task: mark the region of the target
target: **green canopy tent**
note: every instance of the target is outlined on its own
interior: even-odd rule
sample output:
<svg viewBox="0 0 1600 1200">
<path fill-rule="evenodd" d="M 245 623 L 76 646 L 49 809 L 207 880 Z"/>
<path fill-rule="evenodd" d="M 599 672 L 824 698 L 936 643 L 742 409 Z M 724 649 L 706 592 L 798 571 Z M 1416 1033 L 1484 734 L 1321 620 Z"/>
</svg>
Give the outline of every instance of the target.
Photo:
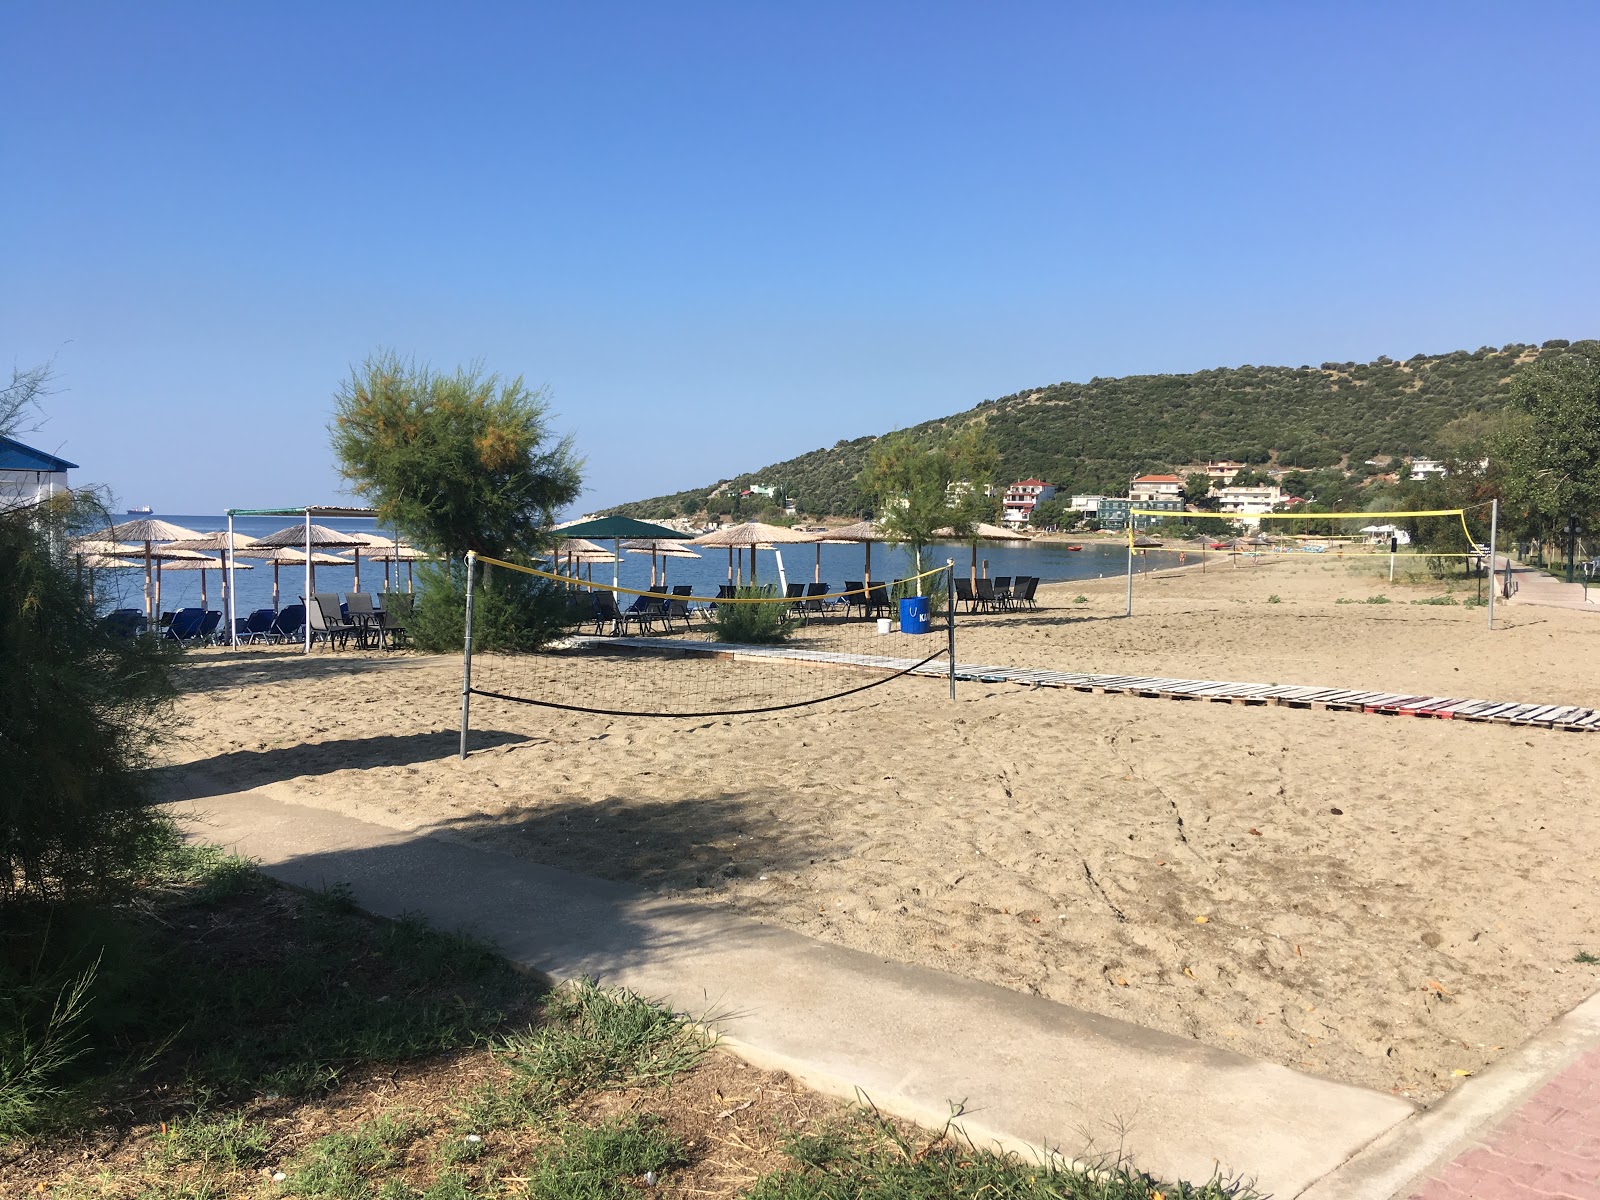
<svg viewBox="0 0 1600 1200">
<path fill-rule="evenodd" d="M 558 526 L 555 531 L 563 538 L 608 539 L 613 541 L 613 553 L 620 562 L 621 544 L 623 540 L 655 540 L 688 541 L 693 535 L 661 525 L 620 516 L 606 516 Z M 617 563 L 613 562 L 613 590 L 620 586 Z"/>
</svg>

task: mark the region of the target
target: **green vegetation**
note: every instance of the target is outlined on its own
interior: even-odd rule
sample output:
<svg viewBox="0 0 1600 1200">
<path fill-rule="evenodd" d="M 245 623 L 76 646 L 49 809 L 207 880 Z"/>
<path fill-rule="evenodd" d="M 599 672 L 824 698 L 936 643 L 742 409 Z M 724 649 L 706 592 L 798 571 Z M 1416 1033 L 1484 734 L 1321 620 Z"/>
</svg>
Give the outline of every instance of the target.
<svg viewBox="0 0 1600 1200">
<path fill-rule="evenodd" d="M 923 550 L 934 541 L 942 529 L 958 540 L 972 536 L 979 521 L 992 514 L 993 500 L 987 493 L 993 482 L 998 453 L 981 428 L 969 426 L 957 432 L 928 434 L 897 433 L 883 439 L 871 451 L 858 484 L 873 502 L 880 523 L 892 540 L 912 547 L 916 573 L 921 574 Z"/>
<path fill-rule="evenodd" d="M 581 491 L 580 464 L 568 439 L 553 440 L 548 428 L 549 408 L 542 393 L 528 389 L 520 377 L 507 381 L 474 365 L 447 375 L 383 351 L 368 358 L 337 391 L 330 434 L 342 476 L 378 510 L 382 523 L 398 527 L 418 544 L 443 555 L 447 562 L 422 569 L 422 588 L 407 631 L 420 649 L 434 652 L 460 648 L 464 623 L 465 556 L 469 550 L 526 565 L 546 541 L 546 530 Z M 526 650 L 538 648 L 566 624 L 565 597 L 544 582 L 514 571 L 485 572 L 475 602 L 475 642 L 484 650 Z"/>
<path fill-rule="evenodd" d="M 1537 363 L 1514 379 L 1511 389 L 1513 417 L 1499 437 L 1498 449 L 1505 462 L 1505 494 L 1508 505 L 1543 528 L 1561 527 L 1570 513 L 1590 522 L 1600 513 L 1600 344 L 1590 342 Z"/>
<path fill-rule="evenodd" d="M 1278 604 L 1282 603 L 1281 598 L 1278 594 L 1272 594 L 1267 597 L 1266 603 L 1271 604 Z"/>
<path fill-rule="evenodd" d="M 951 1125 L 927 1143 L 914 1138 L 867 1106 L 828 1129 L 789 1138 L 785 1148 L 797 1167 L 761 1178 L 747 1194 L 751 1200 L 944 1200 L 949 1197 L 995 1197 L 1007 1200 L 1250 1200 L 1258 1194 L 1235 1182 L 1216 1179 L 1202 1186 L 1163 1183 L 1118 1162 L 1090 1168 L 1031 1161 L 978 1148 Z"/>
<path fill-rule="evenodd" d="M 503 1057 L 538 1089 L 558 1100 L 583 1091 L 663 1083 L 696 1065 L 710 1047 L 710 1042 L 685 1016 L 662 1009 L 625 989 L 604 989 L 588 980 L 553 993 L 545 1005 L 546 1024 L 505 1038 L 499 1046 Z"/>
<path fill-rule="evenodd" d="M 776 599 L 766 603 L 717 603 L 711 616 L 711 624 L 716 640 L 737 644 L 777 644 L 786 640 L 800 625 L 799 619 L 788 615 L 788 604 Z M 773 591 L 764 585 L 738 587 L 733 596 L 737 599 L 758 599 L 773 597 Z"/>
<path fill-rule="evenodd" d="M 350 913 L 346 894 L 302 897 L 272 885 L 240 860 L 171 839 L 138 877 L 134 904 L 40 904 L 10 913 L 0 950 L 0 1140 L 38 1134 L 91 1120 L 104 1105 L 122 1105 L 157 1083 L 170 1103 L 205 1110 L 211 1103 L 262 1092 L 291 1096 L 317 1095 L 336 1089 L 353 1063 L 400 1062 L 485 1040 L 531 1001 L 534 989 L 488 948 L 465 938 L 433 932 L 416 921 L 376 922 Z M 225 1136 L 237 1150 L 248 1145 L 247 1132 L 212 1122 L 174 1126 L 170 1152 L 188 1157 Z"/>
<path fill-rule="evenodd" d="M 1513 382 L 1530 364 L 1572 352 L 1594 354 L 1594 343 L 1551 341 L 1541 347 L 1519 344 L 1361 364 L 1351 362 L 1295 367 L 1242 366 L 1178 375 L 1134 376 L 1050 385 L 983 402 L 972 409 L 913 427 L 905 433 L 924 440 L 980 424 L 995 443 L 997 482 L 1037 476 L 1068 492 L 1123 494 L 1130 478 L 1139 473 L 1221 458 L 1298 469 L 1301 484 L 1320 474 L 1323 482 L 1348 480 L 1352 493 L 1378 474 L 1365 460 L 1400 455 L 1451 456 L 1464 436 L 1484 433 L 1510 404 Z M 845 441 L 694 491 L 622 505 L 613 511 L 649 518 L 696 512 L 728 513 L 738 492 L 754 483 L 784 486 L 803 512 L 858 516 L 873 506 L 857 482 L 880 438 L 866 437 Z M 1286 483 L 1297 496 L 1308 492 Z"/>
</svg>

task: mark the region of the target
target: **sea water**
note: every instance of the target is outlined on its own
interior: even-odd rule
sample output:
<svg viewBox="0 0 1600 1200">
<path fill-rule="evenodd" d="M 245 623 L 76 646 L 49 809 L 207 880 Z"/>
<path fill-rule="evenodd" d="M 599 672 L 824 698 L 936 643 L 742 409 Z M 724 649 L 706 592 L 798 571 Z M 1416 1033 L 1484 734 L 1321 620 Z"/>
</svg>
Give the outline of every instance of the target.
<svg viewBox="0 0 1600 1200">
<path fill-rule="evenodd" d="M 1047 583 L 1121 576 L 1127 569 L 1127 549 L 1119 543 L 1087 541 L 1076 552 L 1060 541 L 980 543 L 977 550 L 979 577 L 1030 575 Z M 824 581 L 834 590 L 843 590 L 845 582 L 864 580 L 866 545 L 798 544 L 755 552 L 756 579 L 762 583 L 778 583 L 780 556 L 785 583 Z M 656 557 L 657 582 L 692 585 L 695 595 L 715 596 L 717 588 L 729 580 L 728 553 L 725 549 L 688 547 L 702 558 Z M 237 560 L 235 612 L 242 618 L 254 609 L 272 607 L 273 568 L 241 555 Z M 143 559 L 129 569 L 96 572 L 95 583 L 100 608 L 143 607 Z M 163 571 L 161 609 L 168 611 L 201 605 L 201 577 L 198 571 Z M 913 572 L 913 555 L 905 548 L 876 543 L 871 546 L 871 578 L 886 582 Z M 644 590 L 651 583 L 651 554 L 624 551 L 615 571 L 620 587 Z M 971 543 L 939 543 L 924 550 L 923 567 L 929 570 L 953 558 L 959 578 L 972 571 Z M 235 516 L 233 529 L 242 536 L 261 537 L 304 522 L 290 517 Z M 316 567 L 316 591 L 345 593 L 356 589 L 353 564 Z M 279 607 L 298 603 L 305 590 L 305 566 L 285 564 L 279 568 Z M 203 533 L 227 529 L 225 515 L 157 514 L 160 519 Z M 1151 550 L 1138 553 L 1134 568 L 1140 573 L 1180 565 L 1180 551 Z M 321 517 L 315 523 L 335 530 L 395 535 L 370 519 Z M 385 566 L 362 555 L 360 590 L 371 594 L 385 590 Z M 220 570 L 206 571 L 207 607 L 221 611 L 223 592 Z M 575 568 L 580 576 L 609 584 L 613 577 L 613 563 L 596 563 Z M 408 564 L 389 565 L 390 590 L 406 590 Z M 748 582 L 751 554 L 734 555 L 735 573 Z M 410 564 L 414 574 L 423 564 Z"/>
</svg>

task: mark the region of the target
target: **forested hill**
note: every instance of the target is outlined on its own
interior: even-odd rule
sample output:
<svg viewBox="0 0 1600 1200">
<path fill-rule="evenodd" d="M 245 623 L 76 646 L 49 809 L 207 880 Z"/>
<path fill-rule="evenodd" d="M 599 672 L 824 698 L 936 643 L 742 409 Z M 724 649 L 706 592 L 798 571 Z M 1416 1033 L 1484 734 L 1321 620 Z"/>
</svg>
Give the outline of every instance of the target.
<svg viewBox="0 0 1600 1200">
<path fill-rule="evenodd" d="M 1538 346 L 1518 344 L 1395 360 L 1293 367 L 1244 366 L 1177 375 L 1147 375 L 1054 384 L 983 402 L 964 412 L 914 427 L 918 432 L 982 421 L 1000 449 L 999 483 L 1036 476 L 1071 491 L 1123 494 L 1133 474 L 1222 458 L 1308 468 L 1361 463 L 1376 455 L 1428 455 L 1440 451 L 1440 431 L 1456 418 L 1503 407 L 1510 379 L 1520 367 L 1570 344 L 1557 339 Z M 864 437 L 821 449 L 695 490 L 621 505 L 610 511 L 648 518 L 703 511 L 731 512 L 729 498 L 754 483 L 786 489 L 805 513 L 859 514 L 868 504 L 854 485 L 876 437 Z"/>
</svg>

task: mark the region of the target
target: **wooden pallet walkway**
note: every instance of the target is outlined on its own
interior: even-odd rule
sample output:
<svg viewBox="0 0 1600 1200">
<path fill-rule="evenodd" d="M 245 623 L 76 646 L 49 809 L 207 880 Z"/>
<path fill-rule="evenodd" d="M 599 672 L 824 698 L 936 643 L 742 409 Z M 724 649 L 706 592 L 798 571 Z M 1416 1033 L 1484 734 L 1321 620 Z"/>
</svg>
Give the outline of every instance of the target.
<svg viewBox="0 0 1600 1200">
<path fill-rule="evenodd" d="M 1498 702 L 1417 694 L 1156 677 L 1101 675 L 1012 667 L 957 663 L 957 680 L 1067 689 L 1094 694 L 1123 694 L 1166 699 L 1426 717 L 1578 731 L 1600 731 L 1600 710 L 1580 706 Z M 665 637 L 581 637 L 574 641 L 595 648 L 612 647 L 699 654 L 738 659 L 794 662 L 941 677 L 949 675 L 943 660 L 917 666 L 919 659 L 808 650 L 787 646 L 751 646 Z"/>
</svg>

